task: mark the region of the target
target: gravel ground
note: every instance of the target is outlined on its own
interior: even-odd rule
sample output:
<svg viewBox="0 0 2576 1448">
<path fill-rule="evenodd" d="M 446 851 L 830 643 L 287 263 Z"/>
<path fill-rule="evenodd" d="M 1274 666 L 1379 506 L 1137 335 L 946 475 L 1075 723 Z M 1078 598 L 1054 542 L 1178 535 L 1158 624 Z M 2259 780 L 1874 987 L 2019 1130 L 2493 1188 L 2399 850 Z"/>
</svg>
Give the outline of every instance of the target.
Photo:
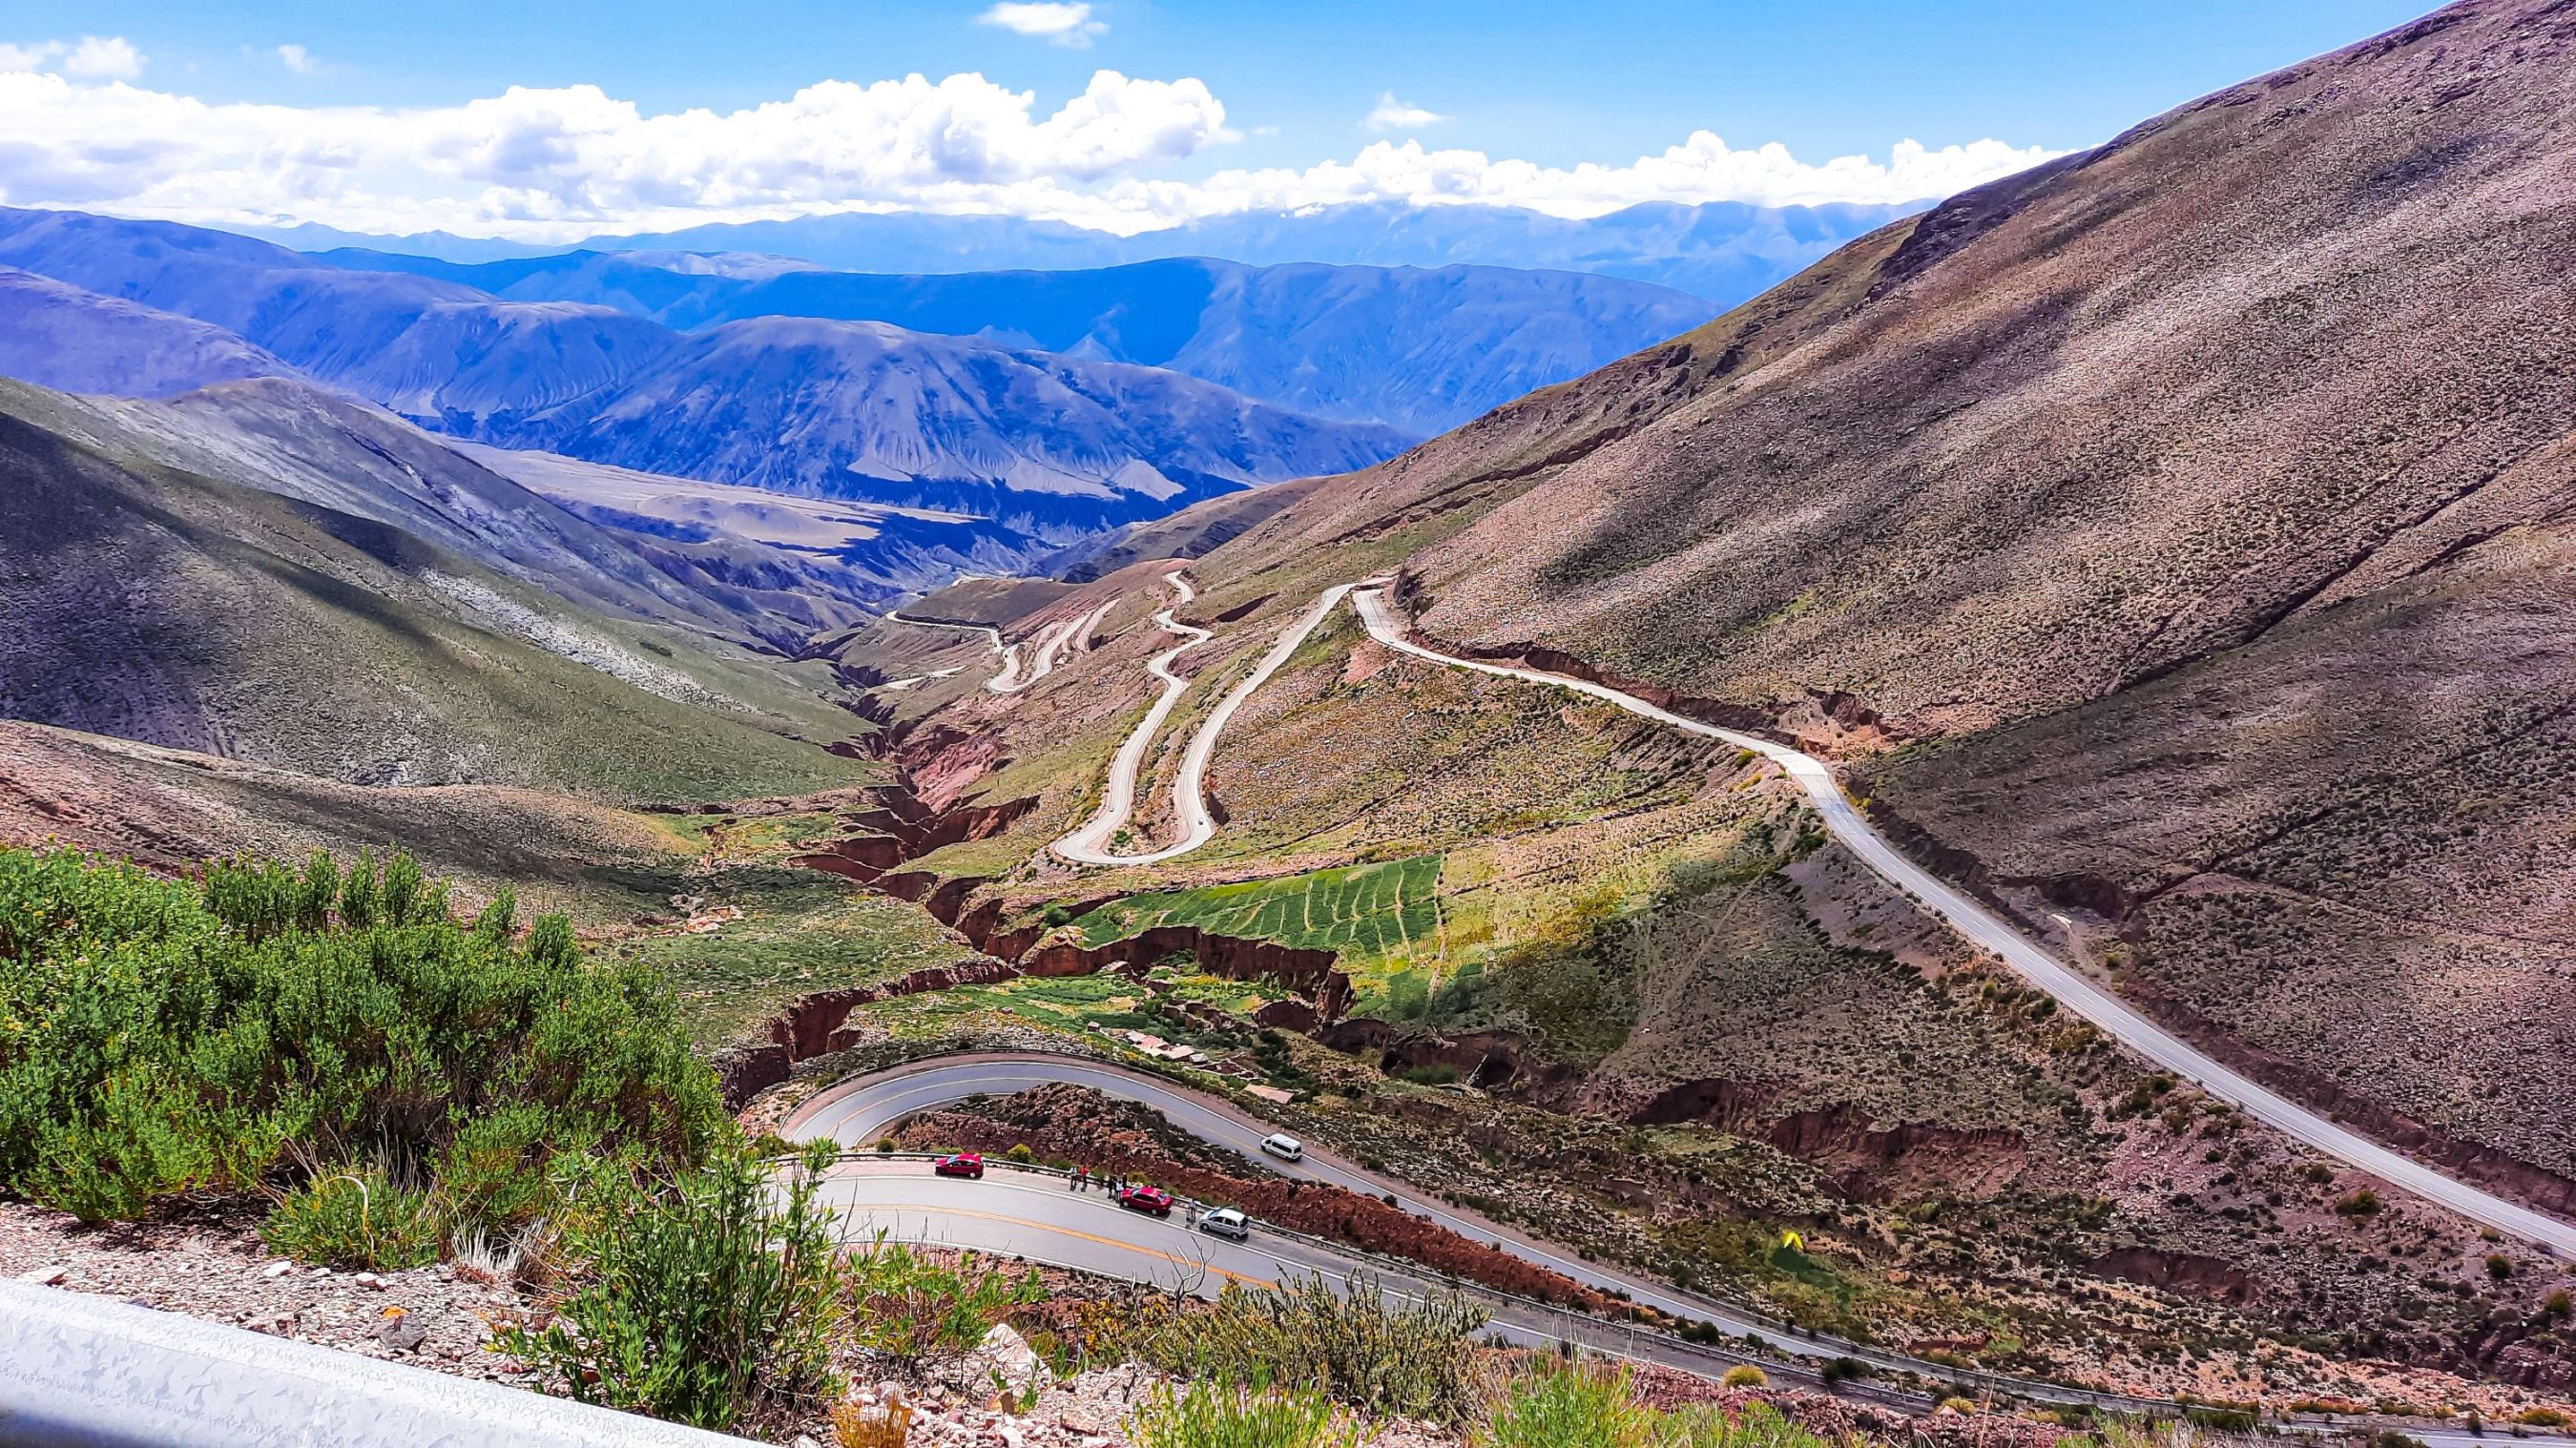
<svg viewBox="0 0 2576 1448">
<path fill-rule="evenodd" d="M 1024 1414 L 1007 1414 L 985 1401 L 934 1392 L 927 1396 L 905 1392 L 890 1382 L 859 1390 L 855 1397 L 873 1407 L 899 1396 L 916 1408 L 907 1448 L 1131 1448 L 1126 1426 L 1134 1405 L 1151 1391 L 1160 1376 L 1145 1368 L 1130 1364 L 1090 1372 L 1048 1386 Z M 1369 1438 L 1371 1448 L 1458 1448 L 1458 1435 L 1423 1425 L 1399 1422 L 1385 1426 Z M 796 1448 L 826 1448 L 834 1441 L 827 1426 L 818 1423 L 794 1442 Z"/>
<path fill-rule="evenodd" d="M 528 1311 L 527 1300 L 509 1288 L 472 1281 L 447 1264 L 379 1275 L 314 1268 L 271 1255 L 246 1224 L 226 1218 L 83 1229 L 69 1215 L 22 1203 L 0 1202 L 0 1274 L 115 1298 L 247 1329 L 482 1379 L 510 1382 L 521 1370 L 510 1359 L 483 1349 L 493 1325 Z"/>
</svg>

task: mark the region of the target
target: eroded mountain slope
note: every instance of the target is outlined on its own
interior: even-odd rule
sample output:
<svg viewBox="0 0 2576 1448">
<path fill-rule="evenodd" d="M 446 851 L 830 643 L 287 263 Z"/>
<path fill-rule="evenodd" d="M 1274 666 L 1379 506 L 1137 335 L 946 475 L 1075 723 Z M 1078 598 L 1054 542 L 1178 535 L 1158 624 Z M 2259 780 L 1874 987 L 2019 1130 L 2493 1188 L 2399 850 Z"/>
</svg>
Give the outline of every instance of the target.
<svg viewBox="0 0 2576 1448">
<path fill-rule="evenodd" d="M 2576 8 L 2525 2 L 2456 5 L 2397 32 L 2175 110 L 2099 148 L 1967 195 L 1875 236 L 1697 334 L 1518 403 L 1375 470 L 1313 484 L 1201 561 L 1210 610 L 1398 566 L 1426 631 L 1488 651 L 1542 649 L 1759 718 L 1861 760 L 1856 779 L 1924 858 L 2015 896 L 2029 918 L 2195 1033 L 2434 1156 L 2502 1155 L 2563 1175 L 2521 1180 L 2535 1201 L 2564 1191 L 2568 992 L 2558 906 L 2576 887 L 2563 847 L 2576 779 L 2552 743 L 2576 690 L 2563 648 L 2576 422 Z M 1907 738 L 1943 743 L 1875 759 Z"/>
</svg>

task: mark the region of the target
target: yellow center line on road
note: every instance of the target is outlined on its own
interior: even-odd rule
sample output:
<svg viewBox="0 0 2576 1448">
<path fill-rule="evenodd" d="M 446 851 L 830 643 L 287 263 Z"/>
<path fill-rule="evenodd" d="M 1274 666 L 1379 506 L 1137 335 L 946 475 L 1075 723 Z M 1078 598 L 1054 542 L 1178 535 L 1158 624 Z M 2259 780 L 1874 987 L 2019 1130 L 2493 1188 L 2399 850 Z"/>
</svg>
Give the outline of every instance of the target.
<svg viewBox="0 0 2576 1448">
<path fill-rule="evenodd" d="M 1200 1269 L 1245 1285 L 1276 1289 L 1277 1281 L 1233 1272 L 1193 1258 L 1185 1258 L 1114 1238 L 1065 1227 L 1000 1214 L 950 1206 L 870 1202 L 863 1204 L 871 1211 L 905 1212 L 970 1217 L 1075 1238 L 1156 1258 L 1177 1266 Z"/>
</svg>

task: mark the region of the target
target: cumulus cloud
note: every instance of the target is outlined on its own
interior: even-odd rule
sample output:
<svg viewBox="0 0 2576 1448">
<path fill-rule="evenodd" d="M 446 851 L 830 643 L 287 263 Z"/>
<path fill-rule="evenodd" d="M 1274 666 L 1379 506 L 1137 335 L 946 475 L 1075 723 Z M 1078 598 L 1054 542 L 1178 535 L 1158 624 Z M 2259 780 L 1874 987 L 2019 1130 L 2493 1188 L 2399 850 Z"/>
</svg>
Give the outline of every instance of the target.
<svg viewBox="0 0 2576 1448">
<path fill-rule="evenodd" d="M 75 78 L 130 81 L 140 77 L 146 58 L 125 38 L 85 36 L 74 42 L 54 40 L 30 44 L 0 44 L 0 72 L 56 71 Z"/>
<path fill-rule="evenodd" d="M 1367 128 L 1376 131 L 1411 130 L 1445 121 L 1451 118 L 1401 101 L 1391 91 L 1381 93 L 1375 105 L 1363 120 Z"/>
<path fill-rule="evenodd" d="M 1993 139 L 1932 149 L 1910 139 L 1897 142 L 1884 162 L 1861 154 L 1807 164 L 1776 142 L 1741 150 L 1703 129 L 1675 146 L 1625 165 L 1585 163 L 1565 169 L 1463 149 L 1428 149 L 1417 141 L 1371 143 L 1349 162 L 1331 161 L 1301 169 L 1236 170 L 1217 173 L 1182 193 L 1158 194 L 1152 182 L 1118 189 L 1120 199 L 1139 198 L 1146 207 L 1191 205 L 1202 214 L 1389 199 L 1425 204 L 1464 203 L 1508 204 L 1568 217 L 1597 215 L 1647 201 L 1698 203 L 1732 201 L 1778 206 L 1850 202 L 1889 204 L 1940 197 L 2031 166 L 2058 153 L 2040 147 L 2017 148 Z"/>
<path fill-rule="evenodd" d="M 287 69 L 299 75 L 312 74 L 319 64 L 304 45 L 290 43 L 277 46 L 276 54 Z"/>
<path fill-rule="evenodd" d="M 1052 0 L 1007 0 L 993 5 L 977 16 L 977 23 L 1003 29 L 1025 36 L 1044 38 L 1057 45 L 1078 48 L 1088 47 L 1095 37 L 1107 31 L 1106 23 L 1093 19 L 1091 3 L 1058 3 Z"/>
<path fill-rule="evenodd" d="M 1220 100 L 1199 79 L 1139 80 L 1106 69 L 1055 108 L 975 74 L 862 82 L 826 81 L 748 109 L 651 114 L 592 85 L 527 89 L 426 109 L 217 103 L 72 71 L 73 45 L 0 48 L 0 203 L 72 205 L 188 221 L 243 224 L 313 221 L 368 232 L 443 230 L 557 243 L 591 234 L 852 210 L 1007 214 L 1132 233 L 1217 215 L 1361 201 L 1519 205 L 1563 216 L 1592 216 L 1642 201 L 1899 202 L 1938 197 L 2036 163 L 2052 153 L 1991 140 L 1934 148 L 1903 140 L 1882 158 L 1852 155 L 1810 164 L 1775 144 L 1737 150 L 1707 131 L 1631 163 L 1551 167 L 1474 150 L 1381 139 L 1344 158 L 1299 168 L 1231 169 L 1184 181 L 1169 173 L 1235 137 Z"/>
</svg>

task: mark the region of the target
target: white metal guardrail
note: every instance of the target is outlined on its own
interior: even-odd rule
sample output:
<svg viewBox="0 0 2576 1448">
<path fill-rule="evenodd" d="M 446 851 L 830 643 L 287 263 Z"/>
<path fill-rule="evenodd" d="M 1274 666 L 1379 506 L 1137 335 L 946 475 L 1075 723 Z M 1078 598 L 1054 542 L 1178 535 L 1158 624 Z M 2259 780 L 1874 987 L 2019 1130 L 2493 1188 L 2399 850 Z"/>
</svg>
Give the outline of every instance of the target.
<svg viewBox="0 0 2576 1448">
<path fill-rule="evenodd" d="M 753 1448 L 744 1440 L 504 1386 L 260 1334 L 77 1292 L 0 1279 L 0 1448 Z"/>
</svg>

